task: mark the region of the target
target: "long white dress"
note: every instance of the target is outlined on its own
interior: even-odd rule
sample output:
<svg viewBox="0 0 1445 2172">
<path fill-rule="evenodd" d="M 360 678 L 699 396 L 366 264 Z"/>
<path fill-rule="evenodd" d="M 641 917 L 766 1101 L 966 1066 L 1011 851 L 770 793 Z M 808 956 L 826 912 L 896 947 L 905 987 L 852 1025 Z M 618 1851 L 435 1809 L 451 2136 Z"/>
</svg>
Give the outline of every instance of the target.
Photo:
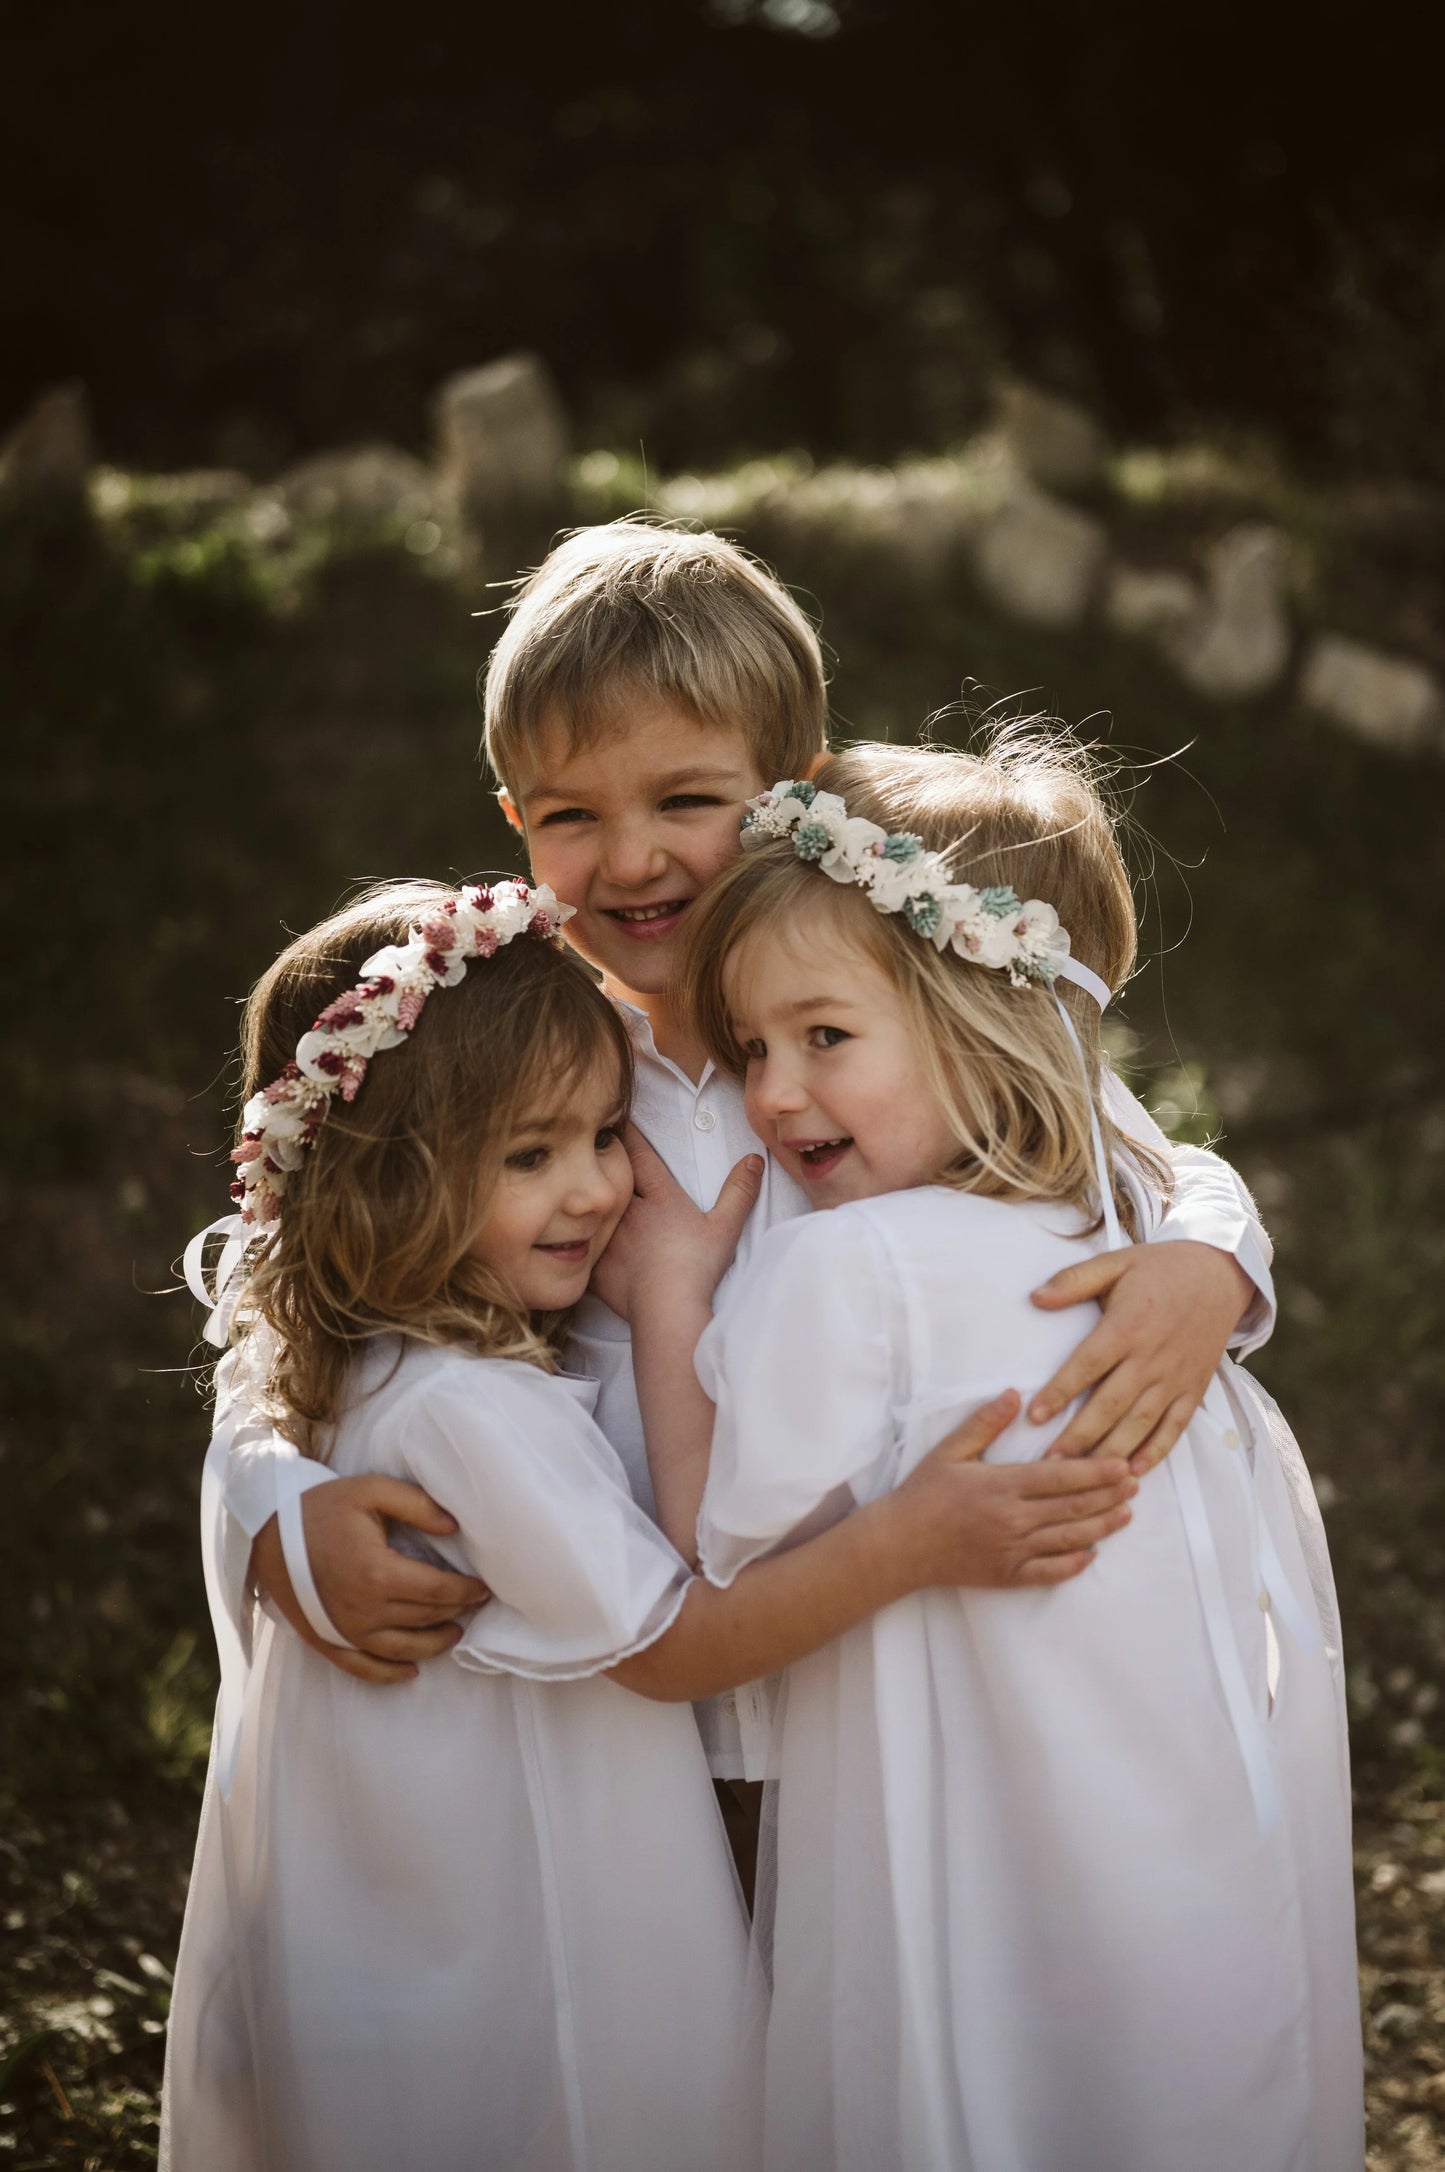
<svg viewBox="0 0 1445 2172">
<path fill-rule="evenodd" d="M 764 2128 L 768 2172 L 1359 2172 L 1363 2141 L 1346 1742 L 1328 1561 L 1298 1450 L 1250 1376 L 1226 1364 L 1180 1446 L 1139 1488 L 1132 1522 L 1076 1581 L 1046 1591 L 930 1591 L 895 1604 L 788 1674 L 774 1734 L 778 1827 Z M 1080 1313 L 1041 1314 L 1027 1297 L 1048 1275 L 1100 1248 L 1064 1211 L 927 1188 L 848 1205 L 772 1231 L 702 1341 L 697 1370 L 718 1407 L 712 1466 L 698 1534 L 705 1573 L 721 1585 L 780 1542 L 892 1487 L 953 1422 L 1004 1388 L 1037 1389 L 1080 1338 Z M 989 1453 L 1004 1460 L 1036 1456 L 1058 1429 L 1017 1422 Z"/>
<path fill-rule="evenodd" d="M 372 1353 L 336 1437 L 333 1468 L 414 1478 L 459 1519 L 460 1535 L 440 1552 L 483 1576 L 497 1596 L 473 1618 L 458 1652 L 403 1688 L 377 1688 L 346 1677 L 269 1620 L 258 1627 L 235 1771 L 225 1795 L 212 1768 L 176 1973 L 160 2160 L 174 2172 L 706 2172 L 751 2162 L 749 2044 L 761 2049 L 751 1997 L 745 1913 L 690 1708 L 648 1703 L 598 1672 L 655 1639 L 678 1612 L 689 1580 L 684 1564 L 631 1499 L 623 1470 L 589 1416 L 593 1390 L 522 1365 L 392 1342 Z"/>
</svg>

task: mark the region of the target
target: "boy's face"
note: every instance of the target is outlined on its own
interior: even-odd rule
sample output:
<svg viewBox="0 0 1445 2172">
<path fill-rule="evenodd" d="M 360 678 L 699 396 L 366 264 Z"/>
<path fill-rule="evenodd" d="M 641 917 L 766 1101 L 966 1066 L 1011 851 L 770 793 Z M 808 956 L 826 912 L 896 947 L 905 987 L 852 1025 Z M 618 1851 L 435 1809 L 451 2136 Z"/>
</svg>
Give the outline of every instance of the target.
<svg viewBox="0 0 1445 2172">
<path fill-rule="evenodd" d="M 602 972 L 609 992 L 636 999 L 660 995 L 672 977 L 682 925 L 692 901 L 737 854 L 744 803 L 766 787 L 742 726 L 708 726 L 675 701 L 638 692 L 619 711 L 616 723 L 593 744 L 569 753 L 563 728 L 543 729 L 517 782 L 515 803 L 524 825 L 533 875 L 576 910 L 565 931 L 568 942 Z"/>
</svg>

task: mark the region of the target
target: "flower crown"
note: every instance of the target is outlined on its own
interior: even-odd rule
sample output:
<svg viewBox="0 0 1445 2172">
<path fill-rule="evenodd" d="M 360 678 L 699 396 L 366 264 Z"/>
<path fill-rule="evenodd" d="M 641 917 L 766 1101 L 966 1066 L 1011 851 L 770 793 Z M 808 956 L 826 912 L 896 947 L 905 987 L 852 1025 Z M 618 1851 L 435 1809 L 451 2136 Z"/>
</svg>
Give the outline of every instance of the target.
<svg viewBox="0 0 1445 2172">
<path fill-rule="evenodd" d="M 788 838 L 798 858 L 815 863 L 836 882 L 857 884 L 881 914 L 901 913 L 916 934 L 978 965 L 1007 970 L 1013 986 L 1051 985 L 1068 961 L 1069 939 L 1053 907 L 1039 900 L 1022 901 L 1010 886 L 978 888 L 951 880 L 943 855 L 925 850 L 922 839 L 910 833 L 889 833 L 872 821 L 848 815 L 844 800 L 803 780 L 783 780 L 748 802 L 741 838 L 745 849 Z"/>
<path fill-rule="evenodd" d="M 266 1225 L 278 1219 L 289 1174 L 303 1165 L 336 1095 L 349 1104 L 356 1096 L 373 1055 L 405 1041 L 433 990 L 458 984 L 473 958 L 488 958 L 518 936 L 551 939 L 575 909 L 559 902 L 550 888 L 507 879 L 490 886 L 469 886 L 439 902 L 401 944 L 386 946 L 363 963 L 361 983 L 330 1003 L 299 1043 L 295 1057 L 276 1080 L 250 1099 L 243 1110 L 241 1142 L 230 1152 L 239 1174 L 229 1189 L 245 1225 Z"/>
</svg>

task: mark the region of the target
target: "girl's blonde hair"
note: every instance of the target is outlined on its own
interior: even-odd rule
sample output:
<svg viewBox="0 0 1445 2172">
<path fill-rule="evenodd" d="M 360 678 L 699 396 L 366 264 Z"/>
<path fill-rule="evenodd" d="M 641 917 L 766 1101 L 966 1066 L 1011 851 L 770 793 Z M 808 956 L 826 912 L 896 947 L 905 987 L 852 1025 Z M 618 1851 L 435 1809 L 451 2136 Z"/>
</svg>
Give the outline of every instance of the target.
<svg viewBox="0 0 1445 2172">
<path fill-rule="evenodd" d="M 502 1171 L 507 1140 L 523 1112 L 536 1112 L 602 1062 L 615 1067 L 619 1112 L 631 1094 L 631 1048 L 619 1016 L 578 962 L 552 942 L 518 941 L 469 966 L 461 982 L 432 994 L 404 1045 L 375 1055 L 354 1104 L 334 1103 L 301 1170 L 291 1175 L 275 1240 L 251 1272 L 237 1315 L 243 1340 L 260 1328 L 246 1355 L 259 1376 L 253 1390 L 284 1432 L 311 1454 L 325 1454 L 325 1432 L 341 1411 L 348 1371 L 362 1345 L 386 1333 L 556 1369 L 566 1315 L 532 1316 L 499 1277 L 468 1254 Z M 243 1101 L 279 1075 L 322 1008 L 360 980 L 362 963 L 377 949 L 400 940 L 452 891 L 435 882 L 411 881 L 374 887 L 288 947 L 259 981 L 246 1004 L 242 1033 Z"/>
<path fill-rule="evenodd" d="M 935 1180 L 987 1196 L 1036 1198 L 1097 1207 L 1090 1103 L 1098 1116 L 1107 1154 L 1167 1195 L 1169 1170 L 1155 1153 L 1118 1133 L 1101 1098 L 1100 1015 L 1092 997 L 1061 980 L 1057 989 L 1075 1024 L 1089 1080 L 1048 989 L 1012 987 L 1007 975 L 937 950 L 898 915 L 879 914 L 859 887 L 831 882 L 782 840 L 751 853 L 729 871 L 690 912 L 679 978 L 693 1022 L 715 1063 L 742 1077 L 748 1060 L 731 1026 L 727 975 L 744 945 L 782 938 L 808 914 L 829 914 L 840 936 L 876 960 L 900 991 L 924 1073 L 957 1143 L 957 1158 Z M 926 849 L 946 854 L 953 878 L 979 887 L 1006 886 L 1055 906 L 1074 955 L 1117 991 L 1134 968 L 1138 934 L 1130 883 L 1090 753 L 1061 729 L 1018 723 L 998 729 L 968 751 L 863 744 L 829 760 L 811 781 L 843 799 L 850 814 L 920 837 Z M 1133 1232 L 1136 1216 L 1129 1189 L 1115 1181 L 1120 1217 Z"/>
</svg>

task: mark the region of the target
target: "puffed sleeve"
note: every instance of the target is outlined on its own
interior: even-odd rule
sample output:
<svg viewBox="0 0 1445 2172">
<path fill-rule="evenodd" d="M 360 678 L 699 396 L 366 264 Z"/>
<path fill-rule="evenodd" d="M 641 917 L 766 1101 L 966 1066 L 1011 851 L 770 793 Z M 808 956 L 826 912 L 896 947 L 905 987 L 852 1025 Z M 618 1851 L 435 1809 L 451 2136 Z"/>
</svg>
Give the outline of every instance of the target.
<svg viewBox="0 0 1445 2172">
<path fill-rule="evenodd" d="M 711 1464 L 698 1526 L 699 1560 L 710 1582 L 726 1587 L 747 1564 L 867 1497 L 866 1475 L 892 1445 L 906 1345 L 899 1292 L 878 1235 L 863 1215 L 843 1208 L 793 1221 L 771 1231 L 697 1346 L 698 1377 L 716 1407 Z"/>
<path fill-rule="evenodd" d="M 494 1597 L 472 1619 L 452 1655 L 462 1666 L 562 1681 L 596 1674 L 656 1640 L 675 1619 L 691 1579 L 686 1565 L 632 1500 L 622 1465 L 597 1427 L 563 1384 L 524 1364 L 458 1359 L 436 1371 L 405 1413 L 402 1455 L 408 1473 L 457 1518 L 461 1546 Z"/>
<path fill-rule="evenodd" d="M 1136 1097 L 1106 1068 L 1103 1093 L 1112 1120 L 1123 1133 L 1165 1157 L 1171 1166 L 1174 1189 L 1166 1214 L 1145 1218 L 1149 1242 L 1190 1241 L 1206 1243 L 1236 1259 L 1255 1287 L 1255 1295 L 1238 1322 L 1228 1347 L 1240 1355 L 1248 1355 L 1268 1341 L 1275 1323 L 1276 1307 L 1272 1278 L 1273 1248 L 1247 1186 L 1227 1161 L 1204 1149 L 1169 1141 Z"/>
</svg>

